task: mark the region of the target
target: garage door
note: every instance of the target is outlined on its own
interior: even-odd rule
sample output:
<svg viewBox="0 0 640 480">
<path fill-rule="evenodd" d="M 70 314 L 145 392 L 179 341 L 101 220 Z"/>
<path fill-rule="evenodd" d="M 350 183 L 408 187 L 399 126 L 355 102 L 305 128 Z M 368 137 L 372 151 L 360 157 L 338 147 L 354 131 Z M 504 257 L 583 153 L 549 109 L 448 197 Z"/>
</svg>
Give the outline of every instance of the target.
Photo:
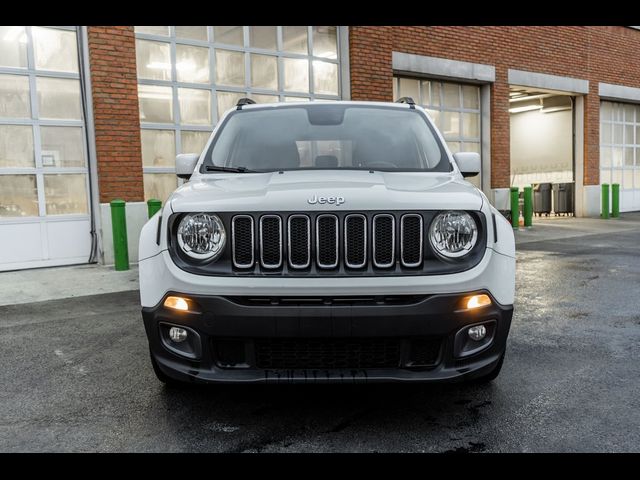
<svg viewBox="0 0 640 480">
<path fill-rule="evenodd" d="M 481 153 L 480 104 L 480 86 L 433 80 L 428 80 L 403 77 L 394 77 L 393 92 L 394 100 L 404 96 L 411 97 L 427 110 L 444 137 L 450 150 L 454 153 L 464 151 L 469 151 Z M 480 188 L 482 174 L 467 179 Z"/>
<path fill-rule="evenodd" d="M 600 113 L 600 183 L 620 183 L 620 211 L 635 211 L 640 210 L 640 105 L 614 102 L 602 101 Z"/>
<path fill-rule="evenodd" d="M 86 143 L 80 87 L 76 28 L 11 27 L 0 27 L 0 271 L 15 269 L 87 262 L 90 256 L 91 244 Z"/>
</svg>

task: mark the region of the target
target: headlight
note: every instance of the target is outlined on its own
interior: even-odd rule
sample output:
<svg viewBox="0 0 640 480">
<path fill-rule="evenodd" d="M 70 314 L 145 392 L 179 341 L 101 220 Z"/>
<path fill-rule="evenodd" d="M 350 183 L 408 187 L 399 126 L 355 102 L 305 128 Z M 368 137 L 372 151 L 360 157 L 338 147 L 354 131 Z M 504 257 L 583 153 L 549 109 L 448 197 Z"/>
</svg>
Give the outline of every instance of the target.
<svg viewBox="0 0 640 480">
<path fill-rule="evenodd" d="M 211 260 L 217 258 L 222 252 L 224 248 L 226 240 L 226 233 L 222 222 L 218 216 L 204 213 L 187 214 L 180 222 L 177 233 L 177 237 L 178 245 L 185 254 L 195 259 L 202 260 Z"/>
<path fill-rule="evenodd" d="M 476 223 L 472 217 L 468 213 L 461 211 L 449 211 L 438 214 L 432 222 L 429 231 L 429 236 L 430 242 L 436 254 L 446 259 L 453 259 L 462 257 L 468 254 L 475 245 L 477 240 L 478 232 Z"/>
</svg>

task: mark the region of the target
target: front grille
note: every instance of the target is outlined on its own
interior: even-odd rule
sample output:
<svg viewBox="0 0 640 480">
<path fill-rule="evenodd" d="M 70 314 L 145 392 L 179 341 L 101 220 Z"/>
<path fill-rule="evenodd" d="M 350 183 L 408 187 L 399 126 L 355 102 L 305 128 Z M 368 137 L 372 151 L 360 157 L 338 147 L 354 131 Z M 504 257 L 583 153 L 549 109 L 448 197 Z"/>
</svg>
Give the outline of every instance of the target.
<svg viewBox="0 0 640 480">
<path fill-rule="evenodd" d="M 324 214 L 318 216 L 316 222 L 316 237 L 317 263 L 320 268 L 335 268 L 338 264 L 338 240 L 339 236 L 338 227 L 339 229 L 338 218 L 334 215 Z"/>
<path fill-rule="evenodd" d="M 311 233 L 309 216 L 304 215 L 291 215 L 288 220 L 288 247 L 289 263 L 292 268 L 305 268 L 309 267 L 311 259 L 310 249 L 311 241 Z"/>
<path fill-rule="evenodd" d="M 358 368 L 398 368 L 400 364 L 401 341 L 397 339 L 341 339 L 319 338 L 283 338 L 281 339 L 259 339 L 255 341 L 256 367 L 262 369 L 328 369 L 335 368 L 339 369 Z"/>
<path fill-rule="evenodd" d="M 423 227 L 422 216 L 415 214 L 404 214 L 401 219 L 401 260 L 403 265 L 407 267 L 414 267 L 419 266 L 422 262 L 423 238 Z"/>
<path fill-rule="evenodd" d="M 236 214 L 231 217 L 231 227 L 232 263 L 235 268 L 248 271 L 258 265 L 267 272 L 273 272 L 280 269 L 291 272 L 355 274 L 380 268 L 380 273 L 402 269 L 407 272 L 421 270 L 425 261 L 425 224 L 429 225 L 421 213 L 332 213 L 308 212 L 277 215 L 273 214 Z"/>
<path fill-rule="evenodd" d="M 393 266 L 394 262 L 395 242 L 395 225 L 394 216 L 387 214 L 374 215 L 373 222 L 373 257 L 374 265 L 381 268 L 387 268 Z"/>
<path fill-rule="evenodd" d="M 260 220 L 260 239 L 261 263 L 264 268 L 279 268 L 282 264 L 282 227 L 281 218 L 276 215 L 263 215 Z"/>
<path fill-rule="evenodd" d="M 365 215 L 353 214 L 345 217 L 345 240 L 344 244 L 345 252 L 345 262 L 348 268 L 361 268 L 366 265 L 367 241 L 367 223 Z"/>
<path fill-rule="evenodd" d="M 254 250 L 253 246 L 254 240 L 254 236 L 253 217 L 246 215 L 238 215 L 233 218 L 232 227 L 232 244 L 234 265 L 241 268 L 253 266 L 254 260 Z"/>
</svg>

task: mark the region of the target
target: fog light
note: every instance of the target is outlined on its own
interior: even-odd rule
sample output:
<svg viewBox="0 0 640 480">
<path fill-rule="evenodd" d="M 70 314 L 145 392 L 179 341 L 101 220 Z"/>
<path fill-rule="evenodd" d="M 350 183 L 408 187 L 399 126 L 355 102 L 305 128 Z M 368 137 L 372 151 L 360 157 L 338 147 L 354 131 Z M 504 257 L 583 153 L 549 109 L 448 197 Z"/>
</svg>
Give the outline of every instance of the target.
<svg viewBox="0 0 640 480">
<path fill-rule="evenodd" d="M 466 298 L 466 309 L 473 309 L 490 305 L 491 304 L 491 300 L 489 296 L 485 294 L 478 295 L 474 295 Z"/>
<path fill-rule="evenodd" d="M 184 311 L 188 311 L 189 309 L 188 302 L 184 298 L 180 297 L 172 296 L 168 296 L 164 302 L 164 306 L 170 308 L 177 310 Z"/>
<path fill-rule="evenodd" d="M 485 326 L 483 325 L 475 325 L 477 326 L 470 327 L 468 330 L 468 334 L 471 339 L 475 341 L 479 341 L 485 338 L 487 331 Z"/>
<path fill-rule="evenodd" d="M 186 340 L 188 334 L 186 329 L 175 327 L 171 327 L 169 331 L 169 336 L 172 341 L 176 343 L 180 343 Z"/>
</svg>

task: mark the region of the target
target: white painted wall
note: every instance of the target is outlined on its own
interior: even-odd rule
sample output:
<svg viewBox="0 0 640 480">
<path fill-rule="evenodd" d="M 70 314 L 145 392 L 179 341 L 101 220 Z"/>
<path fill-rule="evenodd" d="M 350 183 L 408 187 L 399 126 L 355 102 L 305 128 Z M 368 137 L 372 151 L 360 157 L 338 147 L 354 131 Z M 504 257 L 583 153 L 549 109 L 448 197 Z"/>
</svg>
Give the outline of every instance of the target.
<svg viewBox="0 0 640 480">
<path fill-rule="evenodd" d="M 573 182 L 572 139 L 572 114 L 571 110 L 547 113 L 543 113 L 538 110 L 510 114 L 510 146 L 511 168 L 511 185 L 521 187 L 540 182 Z"/>
<path fill-rule="evenodd" d="M 142 228 L 148 220 L 148 211 L 146 202 L 127 202 L 125 207 L 126 211 L 127 236 L 128 246 L 128 253 L 130 265 L 138 262 L 138 255 L 139 239 Z M 106 203 L 100 203 L 101 227 L 99 231 L 102 241 L 102 252 L 100 252 L 101 262 L 106 265 L 114 265 L 114 260 L 113 239 L 111 217 L 110 204 Z"/>
</svg>

